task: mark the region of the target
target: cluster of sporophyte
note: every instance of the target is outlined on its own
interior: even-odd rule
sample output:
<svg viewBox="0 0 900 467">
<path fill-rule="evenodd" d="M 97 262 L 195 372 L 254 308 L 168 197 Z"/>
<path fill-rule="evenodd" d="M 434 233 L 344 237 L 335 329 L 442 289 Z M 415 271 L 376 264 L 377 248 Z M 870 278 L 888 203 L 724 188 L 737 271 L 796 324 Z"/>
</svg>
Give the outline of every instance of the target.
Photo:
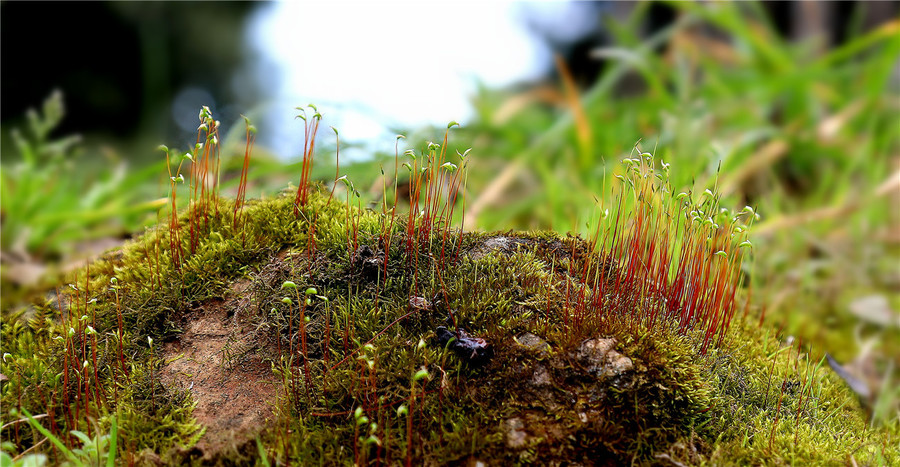
<svg viewBox="0 0 900 467">
<path fill-rule="evenodd" d="M 154 450 L 172 464 L 194 459 L 195 452 L 170 448 L 196 445 L 206 434 L 191 416 L 192 393 L 161 381 L 160 374 L 172 362 L 160 352 L 161 344 L 179 339 L 185 323 L 199 310 L 225 306 L 225 315 L 249 324 L 243 351 L 230 354 L 225 373 L 249 358 L 268 364 L 278 388 L 271 423 L 232 447 L 228 455 L 255 456 L 262 462 L 421 464 L 479 460 L 595 463 L 603 460 L 647 462 L 890 462 L 899 456 L 891 432 L 868 433 L 854 397 L 805 350 L 788 345 L 749 321 L 742 265 L 749 249 L 748 228 L 756 213 L 749 207 L 735 213 L 721 206 L 716 190 L 677 193 L 668 183 L 669 166 L 646 152 L 622 162 L 613 202 L 599 207 L 589 240 L 549 232 L 501 233 L 464 232 L 453 224 L 464 210 L 468 152 L 451 155 L 446 152 L 450 124 L 442 142 L 395 156 L 392 188 L 385 183 L 380 211 L 363 208 L 353 183 L 337 170 L 330 190 L 310 180 L 319 114 L 302 114 L 307 138 L 297 192 L 262 200 L 244 200 L 254 129 L 247 121 L 247 145 L 237 200 L 219 197 L 218 123 L 204 107 L 196 144 L 169 173 L 172 207 L 165 222 L 74 276 L 70 289 L 57 291 L 55 301 L 37 306 L 31 318 L 3 316 L 2 385 L 4 450 L 20 456 L 30 449 L 61 457 L 65 451 L 40 447 L 51 435 L 69 450 L 80 440 L 75 430 L 90 437 L 116 427 L 117 435 L 109 437 L 129 463 Z M 401 183 L 409 190 L 409 212 L 398 214 Z M 176 195 L 187 190 L 191 203 L 182 213 L 174 210 Z M 184 163 L 191 167 L 187 181 L 180 171 Z M 235 282 L 251 284 L 236 293 Z M 19 413 L 40 414 L 26 420 Z"/>
</svg>

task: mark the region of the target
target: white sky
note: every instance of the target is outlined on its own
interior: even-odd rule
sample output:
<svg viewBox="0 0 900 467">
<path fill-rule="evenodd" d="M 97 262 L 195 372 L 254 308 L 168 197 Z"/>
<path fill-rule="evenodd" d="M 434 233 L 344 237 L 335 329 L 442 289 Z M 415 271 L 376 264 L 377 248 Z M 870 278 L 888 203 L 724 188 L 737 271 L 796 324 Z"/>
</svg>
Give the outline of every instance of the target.
<svg viewBox="0 0 900 467">
<path fill-rule="evenodd" d="M 267 111 L 279 116 L 285 127 L 268 129 L 277 133 L 276 153 L 293 157 L 302 141 L 300 123 L 294 121 L 295 106 L 315 103 L 324 117 L 320 131 L 334 125 L 340 132 L 343 141 L 378 141 L 381 149 L 393 148 L 394 136 L 384 128 L 389 125 L 416 127 L 431 124 L 442 127 L 453 120 L 463 123 L 472 114 L 469 98 L 474 92 L 478 80 L 490 86 L 500 86 L 541 76 L 550 54 L 541 42 L 531 37 L 516 17 L 521 11 L 514 2 L 316 2 L 279 2 L 262 7 L 248 29 L 249 38 L 257 52 L 276 65 L 276 69 L 267 71 L 274 98 Z"/>
</svg>

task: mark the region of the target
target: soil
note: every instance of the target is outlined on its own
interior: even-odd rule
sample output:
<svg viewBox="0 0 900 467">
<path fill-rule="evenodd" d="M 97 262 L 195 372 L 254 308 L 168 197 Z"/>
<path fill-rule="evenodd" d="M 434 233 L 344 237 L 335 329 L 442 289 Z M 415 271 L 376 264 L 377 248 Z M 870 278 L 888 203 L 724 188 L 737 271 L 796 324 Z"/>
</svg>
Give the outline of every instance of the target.
<svg viewBox="0 0 900 467">
<path fill-rule="evenodd" d="M 243 296 L 249 287 L 249 282 L 239 282 L 232 287 L 232 299 L 206 302 L 184 317 L 185 330 L 178 340 L 164 344 L 163 353 L 166 362 L 161 373 L 163 384 L 173 389 L 188 390 L 197 404 L 192 414 L 207 430 L 196 446 L 207 460 L 222 452 L 251 440 L 274 420 L 273 407 L 280 382 L 273 375 L 270 363 L 264 357 L 277 354 L 260 345 L 261 340 L 250 323 L 247 314 L 248 300 Z"/>
</svg>

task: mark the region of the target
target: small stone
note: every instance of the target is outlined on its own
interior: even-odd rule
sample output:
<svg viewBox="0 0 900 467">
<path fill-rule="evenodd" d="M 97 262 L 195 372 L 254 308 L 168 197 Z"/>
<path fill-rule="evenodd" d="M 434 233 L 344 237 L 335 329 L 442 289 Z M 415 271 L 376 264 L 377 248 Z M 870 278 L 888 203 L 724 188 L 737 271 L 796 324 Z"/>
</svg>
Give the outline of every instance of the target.
<svg viewBox="0 0 900 467">
<path fill-rule="evenodd" d="M 608 363 L 607 368 L 607 376 L 619 375 L 634 368 L 633 367 L 633 363 L 631 359 L 615 351 L 610 351 L 607 355 L 607 359 Z"/>
<path fill-rule="evenodd" d="M 416 296 L 409 299 L 409 306 L 414 309 L 421 310 L 430 310 L 432 306 L 430 301 L 423 297 Z"/>
<path fill-rule="evenodd" d="M 498 236 L 489 239 L 485 241 L 483 245 L 488 249 L 495 250 L 509 248 L 512 239 L 506 237 Z"/>
<path fill-rule="evenodd" d="M 473 260 L 479 260 L 492 253 L 499 252 L 508 254 L 513 252 L 518 245 L 526 243 L 524 240 L 512 237 L 496 236 L 486 240 L 479 246 L 471 250 L 466 254 Z"/>
<path fill-rule="evenodd" d="M 609 377 L 619 375 L 633 368 L 633 363 L 631 359 L 615 351 L 616 340 L 612 338 L 594 338 L 585 340 L 578 349 L 576 357 L 587 365 L 587 370 L 596 376 L 604 376 Z"/>
<path fill-rule="evenodd" d="M 531 333 L 525 333 L 519 336 L 515 337 L 516 342 L 521 346 L 531 350 L 536 351 L 543 355 L 550 351 L 551 349 L 550 345 L 543 339 Z"/>
<path fill-rule="evenodd" d="M 510 448 L 516 449 L 524 447 L 527 442 L 527 434 L 525 430 L 524 422 L 518 418 L 513 418 L 505 421 L 505 431 L 507 442 L 507 446 Z"/>
<path fill-rule="evenodd" d="M 543 386 L 547 386 L 551 384 L 551 380 L 550 375 L 546 367 L 542 365 L 538 365 L 535 369 L 531 380 L 531 384 L 539 387 Z"/>
</svg>

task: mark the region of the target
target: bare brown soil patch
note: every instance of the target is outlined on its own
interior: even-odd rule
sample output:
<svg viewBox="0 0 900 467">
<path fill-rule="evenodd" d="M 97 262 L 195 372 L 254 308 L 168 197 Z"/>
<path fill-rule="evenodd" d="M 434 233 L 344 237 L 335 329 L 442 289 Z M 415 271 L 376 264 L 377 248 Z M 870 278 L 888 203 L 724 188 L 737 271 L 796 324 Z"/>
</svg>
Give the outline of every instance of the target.
<svg viewBox="0 0 900 467">
<path fill-rule="evenodd" d="M 226 450 L 240 445 L 251 439 L 267 426 L 273 418 L 273 411 L 278 383 L 272 373 L 270 364 L 265 358 L 268 353 L 247 315 L 249 283 L 243 282 L 232 287 L 232 297 L 225 301 L 211 301 L 203 304 L 186 316 L 184 333 L 177 340 L 164 344 L 164 357 L 167 362 L 161 373 L 163 384 L 173 388 L 189 391 L 197 405 L 192 413 L 206 428 L 206 432 L 196 446 L 208 459 Z"/>
</svg>

